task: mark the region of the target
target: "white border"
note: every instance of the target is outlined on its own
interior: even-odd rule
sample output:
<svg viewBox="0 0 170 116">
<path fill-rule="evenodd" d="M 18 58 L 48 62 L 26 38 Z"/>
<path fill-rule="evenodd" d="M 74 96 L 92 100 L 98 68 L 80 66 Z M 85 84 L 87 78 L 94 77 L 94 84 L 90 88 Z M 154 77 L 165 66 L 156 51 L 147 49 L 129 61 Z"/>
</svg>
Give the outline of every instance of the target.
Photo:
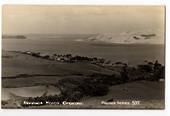
<svg viewBox="0 0 170 116">
<path fill-rule="evenodd" d="M 122 115 L 122 116 L 126 115 L 131 116 L 165 116 L 163 115 L 167 116 L 170 115 L 170 90 L 169 92 L 170 84 L 170 59 L 169 61 L 170 57 L 169 51 L 170 49 L 170 36 L 169 34 L 170 26 L 169 22 L 170 18 L 168 14 L 170 13 L 170 6 L 168 5 L 169 1 L 170 0 L 2 0 L 0 1 L 1 7 L 0 11 L 2 16 L 2 5 L 5 4 L 42 4 L 47 5 L 45 4 L 52 5 L 166 5 L 166 109 L 164 110 L 63 110 L 59 109 L 51 110 L 18 110 L 0 110 L 0 115 L 3 116 L 28 116 L 35 115 L 39 116 L 52 115 L 73 116 L 77 115 L 78 116 L 86 116 L 88 115 L 97 116 L 106 115 L 104 116 L 113 115 L 118 116 Z M 2 34 L 2 31 L 0 27 L 0 31 Z M 1 40 L 0 42 L 0 48 L 1 46 Z M 2 18 L 2 17 L 0 17 L 0 21 Z M 0 54 L 1 56 L 1 52 L 0 50 Z M 1 20 L 0 23 L 1 25 Z M 1 64 L 1 59 L 0 62 Z M 0 82 L 1 84 L 1 80 Z"/>
</svg>

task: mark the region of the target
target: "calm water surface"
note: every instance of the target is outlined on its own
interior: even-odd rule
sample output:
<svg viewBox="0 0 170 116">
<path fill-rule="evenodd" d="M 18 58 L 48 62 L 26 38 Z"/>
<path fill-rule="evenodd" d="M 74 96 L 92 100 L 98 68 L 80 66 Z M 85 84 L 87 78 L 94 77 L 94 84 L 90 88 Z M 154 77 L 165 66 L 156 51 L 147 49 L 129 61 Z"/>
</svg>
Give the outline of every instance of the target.
<svg viewBox="0 0 170 116">
<path fill-rule="evenodd" d="M 122 61 L 131 64 L 138 64 L 144 62 L 144 60 L 153 61 L 158 59 L 160 63 L 164 64 L 164 46 L 162 45 L 114 45 L 108 44 L 110 45 L 102 44 L 93 44 L 89 42 L 82 42 L 74 41 L 75 37 L 71 37 L 71 39 L 68 37 L 57 36 L 56 39 L 53 35 L 52 37 L 46 36 L 28 36 L 27 39 L 3 39 L 2 42 L 2 48 L 3 50 L 16 51 L 34 51 L 39 52 L 52 54 L 54 53 L 61 54 L 65 54 L 70 53 L 74 55 L 80 55 L 94 57 L 100 57 L 108 59 L 114 61 L 112 62 Z"/>
</svg>

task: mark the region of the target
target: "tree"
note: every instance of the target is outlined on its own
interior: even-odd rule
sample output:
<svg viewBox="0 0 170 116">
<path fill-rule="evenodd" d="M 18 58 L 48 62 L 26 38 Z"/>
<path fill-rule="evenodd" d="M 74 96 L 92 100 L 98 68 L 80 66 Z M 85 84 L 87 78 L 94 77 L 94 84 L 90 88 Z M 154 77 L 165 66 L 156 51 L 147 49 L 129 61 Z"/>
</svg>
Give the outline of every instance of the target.
<svg viewBox="0 0 170 116">
<path fill-rule="evenodd" d="M 122 82 L 127 82 L 129 79 L 127 69 L 127 65 L 124 65 L 122 68 L 121 72 L 120 72 L 122 80 L 124 81 Z"/>
</svg>

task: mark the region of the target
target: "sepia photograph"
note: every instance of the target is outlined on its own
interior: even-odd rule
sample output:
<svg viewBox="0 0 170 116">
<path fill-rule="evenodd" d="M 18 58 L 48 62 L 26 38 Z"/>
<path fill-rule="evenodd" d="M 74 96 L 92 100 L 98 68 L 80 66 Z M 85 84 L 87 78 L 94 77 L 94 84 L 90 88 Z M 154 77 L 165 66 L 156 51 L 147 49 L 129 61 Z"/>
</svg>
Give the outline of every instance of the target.
<svg viewBox="0 0 170 116">
<path fill-rule="evenodd" d="M 2 6 L 2 45 L 1 49 L 2 53 L 1 97 L 1 108 L 4 109 L 161 109 L 165 109 L 165 6 L 161 5 L 132 5 L 45 5 L 9 5 L 7 4 Z"/>
</svg>

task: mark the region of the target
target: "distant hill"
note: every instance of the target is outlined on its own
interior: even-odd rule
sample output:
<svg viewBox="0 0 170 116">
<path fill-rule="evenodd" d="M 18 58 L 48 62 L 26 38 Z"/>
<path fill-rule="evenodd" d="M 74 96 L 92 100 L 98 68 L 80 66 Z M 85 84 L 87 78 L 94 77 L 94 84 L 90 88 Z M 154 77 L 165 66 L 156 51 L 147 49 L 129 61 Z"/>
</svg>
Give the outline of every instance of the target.
<svg viewBox="0 0 170 116">
<path fill-rule="evenodd" d="M 108 43 L 123 44 L 163 44 L 164 42 L 164 37 L 162 33 L 146 32 L 124 32 L 122 33 L 105 33 L 92 35 L 87 38 L 83 40 L 83 38 L 81 41 L 98 42 Z M 79 41 L 81 40 L 76 40 Z"/>
<path fill-rule="evenodd" d="M 2 38 L 5 39 L 26 39 L 26 36 L 22 35 L 2 35 Z"/>
</svg>

